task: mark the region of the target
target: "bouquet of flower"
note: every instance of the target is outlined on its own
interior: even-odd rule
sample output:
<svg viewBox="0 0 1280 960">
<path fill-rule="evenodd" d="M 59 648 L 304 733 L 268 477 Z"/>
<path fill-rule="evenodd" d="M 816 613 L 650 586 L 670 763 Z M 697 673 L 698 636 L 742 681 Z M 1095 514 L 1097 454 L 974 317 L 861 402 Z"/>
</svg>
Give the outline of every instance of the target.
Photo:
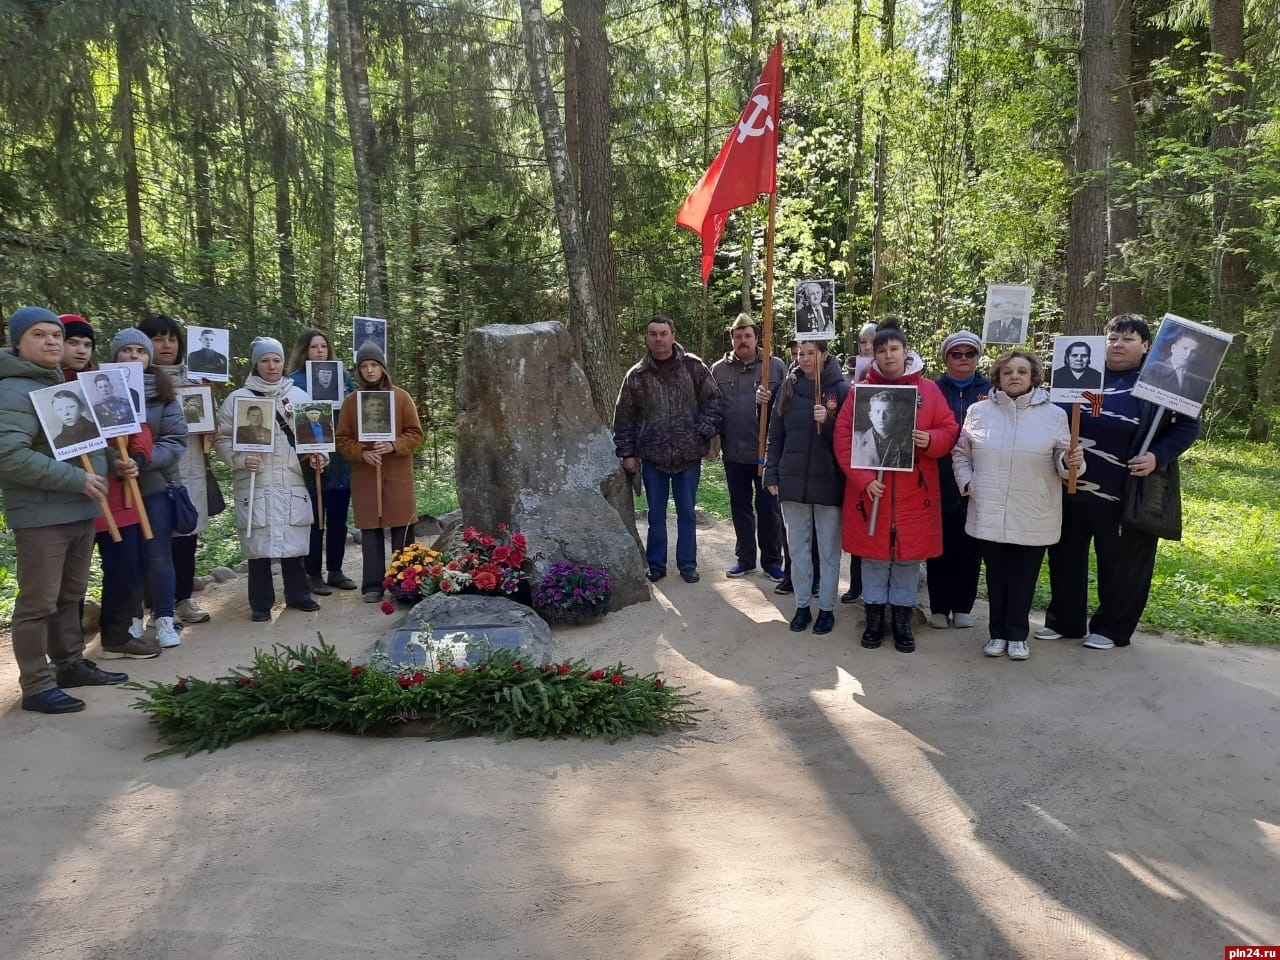
<svg viewBox="0 0 1280 960">
<path fill-rule="evenodd" d="M 527 540 L 523 534 L 511 532 L 506 523 L 498 523 L 498 535 L 489 535 L 474 527 L 468 527 L 463 530 L 464 552 L 444 565 L 446 576 L 451 569 L 456 574 L 466 574 L 466 584 L 458 584 L 461 578 L 455 577 L 447 588 L 441 583 L 441 589 L 454 592 L 466 586 L 481 594 L 513 594 L 528 577 L 522 568 L 526 558 Z"/>
<path fill-rule="evenodd" d="M 440 578 L 432 572 L 439 564 L 441 558 L 438 552 L 419 543 L 415 542 L 406 545 L 393 553 L 382 586 L 389 591 L 396 602 L 412 605 L 440 589 Z"/>
<path fill-rule="evenodd" d="M 534 589 L 534 606 L 545 619 L 560 623 L 582 622 L 601 618 L 607 611 L 611 595 L 611 581 L 606 569 L 585 564 L 558 562 L 553 564 Z"/>
</svg>

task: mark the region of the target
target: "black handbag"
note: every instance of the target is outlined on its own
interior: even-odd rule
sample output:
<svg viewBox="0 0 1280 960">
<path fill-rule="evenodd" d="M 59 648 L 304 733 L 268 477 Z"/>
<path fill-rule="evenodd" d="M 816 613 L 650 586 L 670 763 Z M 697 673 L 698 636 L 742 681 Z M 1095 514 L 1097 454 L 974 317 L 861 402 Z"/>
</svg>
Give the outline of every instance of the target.
<svg viewBox="0 0 1280 960">
<path fill-rule="evenodd" d="M 167 493 L 172 511 L 172 531 L 179 535 L 190 535 L 195 531 L 199 521 L 199 514 L 191 499 L 186 487 L 170 482 L 167 486 Z"/>
<path fill-rule="evenodd" d="M 217 516 L 226 510 L 227 505 L 217 480 L 211 468 L 206 467 L 206 487 L 207 515 L 211 518 Z"/>
<path fill-rule="evenodd" d="M 1123 520 L 1125 526 L 1162 539 L 1177 541 L 1182 538 L 1182 515 L 1180 489 L 1180 472 L 1176 458 L 1145 477 L 1129 476 L 1126 481 Z"/>
</svg>

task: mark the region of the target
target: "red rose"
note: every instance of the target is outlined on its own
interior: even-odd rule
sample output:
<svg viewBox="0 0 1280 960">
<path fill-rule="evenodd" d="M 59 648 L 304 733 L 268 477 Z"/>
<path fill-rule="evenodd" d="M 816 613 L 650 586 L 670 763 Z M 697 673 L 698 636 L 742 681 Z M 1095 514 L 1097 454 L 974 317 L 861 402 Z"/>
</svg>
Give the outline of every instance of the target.
<svg viewBox="0 0 1280 960">
<path fill-rule="evenodd" d="M 661 689 L 663 686 L 663 682 L 661 678 L 655 678 L 654 685 L 654 689 Z"/>
<path fill-rule="evenodd" d="M 511 541 L 513 545 L 523 552 L 527 547 L 527 538 L 522 534 L 517 533 L 512 536 Z"/>
<path fill-rule="evenodd" d="M 517 661 L 517 662 L 513 663 L 513 668 L 518 671 L 522 671 L 524 669 L 522 663 Z"/>
<path fill-rule="evenodd" d="M 358 665 L 351 667 L 350 671 L 350 675 L 354 677 L 360 676 L 363 672 L 363 667 Z"/>
<path fill-rule="evenodd" d="M 500 563 L 507 561 L 511 551 L 509 547 L 505 546 L 497 546 L 493 552 L 493 561 Z"/>
<path fill-rule="evenodd" d="M 620 674 L 616 673 L 609 677 L 609 682 L 614 685 L 623 685 L 625 682 L 625 678 Z"/>
<path fill-rule="evenodd" d="M 412 679 L 414 683 L 421 683 L 425 681 L 426 677 L 425 673 L 419 671 L 414 673 Z"/>
<path fill-rule="evenodd" d="M 187 685 L 189 682 L 189 678 L 181 677 L 177 679 L 177 685 Z"/>
<path fill-rule="evenodd" d="M 496 542 L 494 537 L 490 536 L 483 536 L 480 541 L 483 546 L 487 548 L 493 547 Z"/>
<path fill-rule="evenodd" d="M 524 563 L 525 555 L 519 550 L 512 550 L 509 555 L 507 561 L 510 566 L 514 568 L 518 568 Z"/>
<path fill-rule="evenodd" d="M 294 672 L 298 672 L 300 673 L 305 672 L 306 668 L 305 665 L 299 664 L 292 668 Z"/>
<path fill-rule="evenodd" d="M 497 527 L 500 532 L 505 532 L 507 529 L 507 524 L 503 522 L 499 522 Z"/>
<path fill-rule="evenodd" d="M 598 669 L 590 674 L 588 677 L 589 680 L 598 681 L 604 679 L 604 671 Z"/>
<path fill-rule="evenodd" d="M 237 677 L 235 681 L 236 686 L 241 687 L 246 687 L 249 683 L 249 679 L 245 677 Z"/>
<path fill-rule="evenodd" d="M 409 688 L 412 684 L 412 678 L 407 674 L 402 674 L 397 677 L 397 683 L 403 688 Z"/>
<path fill-rule="evenodd" d="M 390 616 L 396 610 L 393 602 L 389 600 L 384 600 L 380 607 L 383 613 Z"/>
<path fill-rule="evenodd" d="M 559 675 L 568 675 L 571 671 L 571 667 L 568 665 L 560 665 L 558 669 Z"/>
<path fill-rule="evenodd" d="M 454 673 L 460 675 L 465 675 L 469 673 L 468 668 L 462 667 L 464 668 L 457 668 Z"/>
<path fill-rule="evenodd" d="M 477 528 L 471 527 L 467 527 L 464 529 L 463 536 L 465 541 L 470 541 L 479 537 L 481 533 Z"/>
</svg>

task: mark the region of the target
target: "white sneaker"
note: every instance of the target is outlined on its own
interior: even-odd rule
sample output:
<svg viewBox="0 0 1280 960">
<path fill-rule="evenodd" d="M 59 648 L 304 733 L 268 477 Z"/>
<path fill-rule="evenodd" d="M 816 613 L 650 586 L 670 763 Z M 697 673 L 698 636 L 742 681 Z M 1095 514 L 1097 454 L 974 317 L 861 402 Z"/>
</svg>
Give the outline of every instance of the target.
<svg viewBox="0 0 1280 960">
<path fill-rule="evenodd" d="M 971 613 L 964 613 L 958 612 L 953 615 L 953 623 L 956 628 L 971 628 L 974 624 L 974 620 Z"/>
<path fill-rule="evenodd" d="M 1099 634 L 1091 633 L 1084 640 L 1082 645 L 1087 648 L 1101 650 L 1108 650 L 1114 648 L 1115 644 L 1111 639 Z"/>
<path fill-rule="evenodd" d="M 182 620 L 188 623 L 202 623 L 207 622 L 211 619 L 211 615 L 205 611 L 192 599 L 188 598 L 179 602 L 176 606 L 175 613 Z"/>
<path fill-rule="evenodd" d="M 949 621 L 947 615 L 942 613 L 935 613 L 930 615 L 928 622 L 929 627 L 936 630 L 940 630 L 947 629 L 949 625 Z"/>
<path fill-rule="evenodd" d="M 1029 649 L 1026 641 L 1013 641 L 1008 644 L 1008 657 L 1012 660 L 1025 660 L 1029 659 Z"/>
<path fill-rule="evenodd" d="M 999 657 L 1005 654 L 1007 646 L 1006 640 L 997 638 L 991 638 L 983 648 L 983 652 L 986 656 L 993 657 Z"/>
<path fill-rule="evenodd" d="M 173 617 L 160 617 L 155 619 L 156 631 L 156 642 L 162 648 L 172 648 L 180 645 L 182 640 L 175 629 Z"/>
<path fill-rule="evenodd" d="M 145 632 L 146 627 L 145 620 L 139 617 L 134 617 L 131 621 L 131 625 L 128 632 L 133 639 L 141 640 Z"/>
<path fill-rule="evenodd" d="M 1062 639 L 1064 635 L 1048 627 L 1043 627 L 1036 630 L 1033 635 L 1036 640 L 1053 640 Z"/>
</svg>

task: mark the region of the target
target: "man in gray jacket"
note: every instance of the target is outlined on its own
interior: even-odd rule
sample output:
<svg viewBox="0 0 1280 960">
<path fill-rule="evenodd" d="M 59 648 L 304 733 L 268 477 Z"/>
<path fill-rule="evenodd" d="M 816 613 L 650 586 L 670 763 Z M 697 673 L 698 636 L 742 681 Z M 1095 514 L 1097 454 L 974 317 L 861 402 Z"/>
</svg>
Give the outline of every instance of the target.
<svg viewBox="0 0 1280 960">
<path fill-rule="evenodd" d="M 759 331 L 749 315 L 741 312 L 730 327 L 731 350 L 710 369 L 721 395 L 723 418 L 721 429 L 723 463 L 736 539 L 736 564 L 726 572 L 730 578 L 742 577 L 756 568 L 758 539 L 760 564 L 771 580 L 782 581 L 784 527 L 778 500 L 762 484 L 759 469 L 759 428 L 761 411 L 770 408 L 772 395 L 786 377 L 786 366 L 779 357 L 769 357 L 768 389 L 760 391 L 763 352 L 759 345 Z"/>
<path fill-rule="evenodd" d="M 11 348 L 0 349 L 0 488 L 6 521 L 16 542 L 18 593 L 12 618 L 11 639 L 20 675 L 23 709 L 45 713 L 67 713 L 84 709 L 84 702 L 65 693 L 62 688 L 127 681 L 127 674 L 105 672 L 84 657 L 84 642 L 79 609 L 87 588 L 98 500 L 106 498 L 106 458 L 101 451 L 88 455 L 95 472 L 87 474 L 78 461 L 62 462 L 55 459 L 30 396 L 33 391 L 65 382 L 61 368 L 63 328 L 56 314 L 40 307 L 18 308 L 7 321 Z"/>
<path fill-rule="evenodd" d="M 707 455 L 709 442 L 719 431 L 721 418 L 720 395 L 710 371 L 699 357 L 687 353 L 676 340 L 671 319 L 655 315 L 646 327 L 647 354 L 624 376 L 615 410 L 614 432 L 615 452 L 628 473 L 641 472 L 648 506 L 647 559 L 650 581 L 656 582 L 666 575 L 667 557 L 666 507 L 669 499 L 675 499 L 677 518 L 677 565 L 685 582 L 698 582 L 694 507 L 703 457 Z"/>
</svg>

